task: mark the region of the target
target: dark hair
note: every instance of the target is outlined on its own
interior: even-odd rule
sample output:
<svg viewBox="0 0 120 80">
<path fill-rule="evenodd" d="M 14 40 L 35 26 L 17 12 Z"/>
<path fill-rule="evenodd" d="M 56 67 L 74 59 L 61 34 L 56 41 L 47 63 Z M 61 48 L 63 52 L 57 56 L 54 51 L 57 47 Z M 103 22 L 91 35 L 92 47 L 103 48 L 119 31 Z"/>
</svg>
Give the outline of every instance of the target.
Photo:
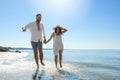
<svg viewBox="0 0 120 80">
<path fill-rule="evenodd" d="M 59 33 L 62 34 L 62 30 L 61 27 L 57 27 L 53 30 L 55 30 L 55 34 L 57 32 L 57 28 L 59 29 Z"/>
<path fill-rule="evenodd" d="M 42 15 L 39 13 L 35 15 L 37 16 L 41 15 L 40 16 Z"/>
</svg>

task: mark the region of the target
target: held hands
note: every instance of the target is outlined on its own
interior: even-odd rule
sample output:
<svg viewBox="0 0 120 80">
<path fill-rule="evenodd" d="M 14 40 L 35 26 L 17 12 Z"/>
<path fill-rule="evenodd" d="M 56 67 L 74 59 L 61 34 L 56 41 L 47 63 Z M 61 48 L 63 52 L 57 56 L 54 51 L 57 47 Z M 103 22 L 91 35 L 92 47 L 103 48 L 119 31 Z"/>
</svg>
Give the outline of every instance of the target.
<svg viewBox="0 0 120 80">
<path fill-rule="evenodd" d="M 43 42 L 44 42 L 45 45 L 46 43 L 46 39 L 45 38 Z"/>
<path fill-rule="evenodd" d="M 45 40 L 44 39 L 44 44 L 47 44 L 49 42 Z"/>
<path fill-rule="evenodd" d="M 45 36 L 44 39 L 43 43 L 46 44 L 47 43 L 46 38 Z"/>
<path fill-rule="evenodd" d="M 46 44 L 50 41 L 46 41 L 46 39 L 45 38 L 43 42 L 45 44 Z"/>
</svg>

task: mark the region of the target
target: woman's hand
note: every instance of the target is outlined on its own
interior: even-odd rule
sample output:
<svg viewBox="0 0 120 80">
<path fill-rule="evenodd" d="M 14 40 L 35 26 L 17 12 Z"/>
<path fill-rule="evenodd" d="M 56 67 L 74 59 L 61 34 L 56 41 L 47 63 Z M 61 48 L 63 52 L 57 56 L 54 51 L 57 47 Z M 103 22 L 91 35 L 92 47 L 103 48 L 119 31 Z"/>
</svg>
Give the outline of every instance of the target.
<svg viewBox="0 0 120 80">
<path fill-rule="evenodd" d="M 67 30 L 68 29 L 62 28 L 62 33 L 65 33 Z"/>
</svg>

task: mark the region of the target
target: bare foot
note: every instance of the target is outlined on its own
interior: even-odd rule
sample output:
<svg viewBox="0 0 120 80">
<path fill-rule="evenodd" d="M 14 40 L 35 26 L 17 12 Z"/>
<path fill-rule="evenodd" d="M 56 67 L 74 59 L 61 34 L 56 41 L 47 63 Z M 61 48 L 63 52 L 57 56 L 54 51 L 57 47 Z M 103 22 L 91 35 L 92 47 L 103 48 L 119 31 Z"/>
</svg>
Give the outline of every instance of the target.
<svg viewBox="0 0 120 80">
<path fill-rule="evenodd" d="M 38 64 L 36 69 L 39 69 L 39 64 Z"/>
<path fill-rule="evenodd" d="M 57 67 L 56 65 L 56 69 L 60 69 Z"/>
<path fill-rule="evenodd" d="M 42 65 L 44 66 L 45 65 L 42 61 L 41 64 Z"/>
<path fill-rule="evenodd" d="M 60 68 L 62 68 L 62 64 L 60 64 Z"/>
<path fill-rule="evenodd" d="M 59 70 L 59 69 L 56 65 L 56 69 Z"/>
</svg>

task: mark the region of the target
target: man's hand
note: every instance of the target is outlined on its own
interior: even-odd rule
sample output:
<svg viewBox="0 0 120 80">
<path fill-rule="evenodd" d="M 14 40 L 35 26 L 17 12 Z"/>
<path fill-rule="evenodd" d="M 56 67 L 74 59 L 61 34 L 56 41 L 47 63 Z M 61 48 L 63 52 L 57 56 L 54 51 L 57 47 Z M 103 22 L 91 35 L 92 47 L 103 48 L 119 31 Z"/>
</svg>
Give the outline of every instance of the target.
<svg viewBox="0 0 120 80">
<path fill-rule="evenodd" d="M 45 38 L 44 40 L 44 44 L 46 44 L 47 43 Z"/>
<path fill-rule="evenodd" d="M 26 30 L 26 28 L 22 27 L 22 31 L 25 32 Z"/>
<path fill-rule="evenodd" d="M 44 39 L 43 43 L 46 44 L 46 37 L 44 35 Z"/>
</svg>

